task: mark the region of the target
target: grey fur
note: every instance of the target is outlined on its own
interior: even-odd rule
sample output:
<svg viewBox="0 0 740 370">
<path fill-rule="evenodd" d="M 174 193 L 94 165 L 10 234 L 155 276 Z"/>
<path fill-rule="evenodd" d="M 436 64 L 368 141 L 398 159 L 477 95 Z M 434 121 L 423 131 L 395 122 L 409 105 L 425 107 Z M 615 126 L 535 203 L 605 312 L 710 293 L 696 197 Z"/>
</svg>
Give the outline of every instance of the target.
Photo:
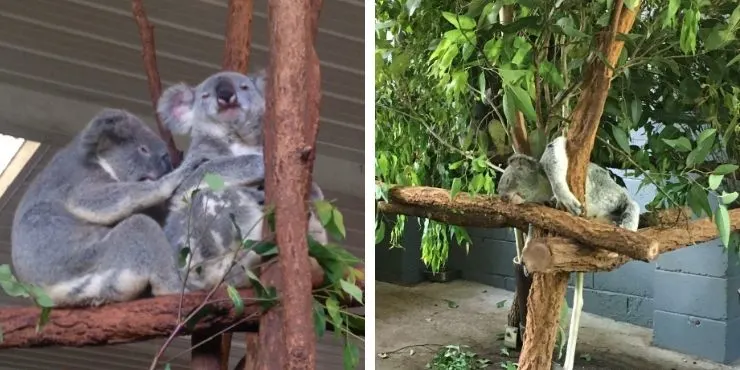
<svg viewBox="0 0 740 370">
<path fill-rule="evenodd" d="M 185 248 L 190 248 L 190 274 L 183 269 L 182 274 L 187 274 L 188 290 L 210 289 L 224 277 L 226 282 L 239 287 L 247 287 L 249 282 L 242 268 L 252 270 L 262 259 L 254 252 L 245 250 L 230 216 L 232 213 L 244 239 L 261 241 L 264 198 L 264 168 L 262 131 L 265 108 L 264 92 L 266 75 L 262 72 L 249 77 L 235 72 L 219 72 L 207 78 L 194 89 L 180 83 L 164 91 L 158 107 L 159 114 L 170 128 L 191 135 L 191 144 L 186 155 L 185 162 L 201 159 L 209 160 L 189 176 L 175 192 L 171 202 L 170 213 L 164 228 L 168 239 L 178 254 Z M 217 99 L 219 84 L 231 84 L 237 94 L 230 109 L 219 110 Z M 225 188 L 219 191 L 210 190 L 203 181 L 205 173 L 214 173 L 224 179 Z M 327 240 L 326 233 L 315 215 L 311 214 L 310 229 L 315 238 L 324 244 Z M 315 199 L 324 199 L 320 190 L 315 184 L 312 193 Z M 234 260 L 237 266 L 226 274 Z"/>
<path fill-rule="evenodd" d="M 561 135 L 548 144 L 540 160 L 521 154 L 515 154 L 509 158 L 508 165 L 501 178 L 498 187 L 498 192 L 503 199 L 518 202 L 545 203 L 555 201 L 565 206 L 567 210 L 578 217 L 582 212 L 582 206 L 570 190 L 566 180 L 568 161 L 565 145 L 567 140 Z M 639 206 L 630 196 L 625 189 L 618 185 L 609 175 L 607 170 L 593 163 L 589 163 L 586 185 L 586 201 L 588 205 L 586 217 L 604 219 L 609 220 L 619 226 L 631 230 L 637 230 L 639 219 Z"/>
<path fill-rule="evenodd" d="M 176 269 L 176 260 L 163 231 L 156 221 L 142 212 L 168 199 L 187 173 L 193 172 L 195 164 L 173 171 L 164 142 L 138 118 L 124 110 L 104 109 L 95 116 L 70 144 L 60 150 L 29 186 L 15 213 L 12 231 L 12 263 L 19 280 L 39 285 L 49 294 L 56 306 L 83 306 L 135 299 L 143 295 L 150 288 L 154 295 L 175 293 L 183 286 Z"/>
</svg>

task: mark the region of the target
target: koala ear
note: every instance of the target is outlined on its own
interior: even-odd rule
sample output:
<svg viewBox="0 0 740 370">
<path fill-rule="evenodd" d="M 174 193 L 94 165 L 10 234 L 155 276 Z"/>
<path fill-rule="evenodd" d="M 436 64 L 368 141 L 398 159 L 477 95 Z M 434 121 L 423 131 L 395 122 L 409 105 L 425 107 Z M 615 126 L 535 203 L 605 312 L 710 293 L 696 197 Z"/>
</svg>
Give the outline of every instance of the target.
<svg viewBox="0 0 740 370">
<path fill-rule="evenodd" d="M 108 149 L 117 143 L 128 139 L 132 137 L 134 128 L 135 117 L 126 111 L 118 109 L 105 108 L 93 117 L 86 127 L 81 133 L 79 144 L 81 150 L 84 155 L 94 155 Z"/>
<path fill-rule="evenodd" d="M 195 94 L 194 89 L 184 83 L 180 83 L 170 87 L 163 92 L 157 103 L 157 112 L 164 125 L 171 131 L 178 134 L 185 134 L 189 133 L 192 127 L 193 105 L 195 101 Z"/>
<path fill-rule="evenodd" d="M 254 74 L 252 78 L 258 91 L 264 96 L 266 92 L 265 90 L 268 76 L 267 73 L 267 68 L 263 68 Z"/>
</svg>

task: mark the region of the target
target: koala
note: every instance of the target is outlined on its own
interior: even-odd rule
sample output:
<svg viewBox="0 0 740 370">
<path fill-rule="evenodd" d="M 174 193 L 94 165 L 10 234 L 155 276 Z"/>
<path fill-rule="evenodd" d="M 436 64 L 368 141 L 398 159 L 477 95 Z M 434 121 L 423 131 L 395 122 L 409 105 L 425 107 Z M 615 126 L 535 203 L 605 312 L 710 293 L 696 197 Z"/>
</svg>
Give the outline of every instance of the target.
<svg viewBox="0 0 740 370">
<path fill-rule="evenodd" d="M 189 175 L 175 191 L 170 206 L 170 213 L 164 226 L 165 234 L 178 255 L 185 247 L 190 249 L 186 262 L 191 269 L 183 268 L 182 273 L 189 290 L 208 289 L 218 284 L 224 276 L 227 283 L 240 287 L 250 286 L 246 274 L 232 269 L 234 265 L 251 270 L 261 262 L 261 257 L 253 251 L 242 248 L 242 239 L 258 241 L 262 239 L 262 221 L 264 212 L 264 167 L 262 131 L 265 108 L 264 96 L 266 75 L 263 71 L 250 76 L 229 71 L 212 74 L 195 88 L 180 83 L 165 90 L 158 104 L 158 112 L 164 123 L 175 133 L 190 135 L 192 141 L 183 162 L 206 160 L 198 169 Z M 309 211 L 309 229 L 314 239 L 322 243 L 327 243 L 326 231 L 313 213 Z M 202 182 L 206 173 L 218 174 L 224 181 L 224 189 L 217 191 L 210 189 Z M 323 194 L 316 184 L 312 184 L 311 199 L 323 199 Z"/>
<path fill-rule="evenodd" d="M 125 110 L 107 108 L 100 111 L 68 145 L 60 150 L 30 184 L 14 215 L 11 234 L 13 267 L 19 280 L 40 286 L 49 296 L 57 307 L 74 306 L 95 306 L 111 302 L 131 300 L 148 294 L 159 295 L 179 292 L 183 285 L 176 267 L 176 258 L 162 229 L 155 220 L 143 212 L 167 201 L 177 187 L 198 165 L 196 161 L 173 171 L 165 142 L 138 118 Z"/>
<path fill-rule="evenodd" d="M 518 204 L 527 202 L 552 205 L 556 202 L 561 204 L 574 215 L 579 216 L 582 212 L 582 205 L 570 190 L 566 179 L 568 164 L 566 149 L 566 138 L 561 135 L 548 144 L 540 160 L 521 154 L 513 154 L 508 161 L 508 165 L 500 179 L 498 191 L 502 199 Z M 606 220 L 619 226 L 633 231 L 637 230 L 639 219 L 639 206 L 630 196 L 625 189 L 618 185 L 609 175 L 607 170 L 591 162 L 588 167 L 586 186 L 587 217 Z"/>
</svg>

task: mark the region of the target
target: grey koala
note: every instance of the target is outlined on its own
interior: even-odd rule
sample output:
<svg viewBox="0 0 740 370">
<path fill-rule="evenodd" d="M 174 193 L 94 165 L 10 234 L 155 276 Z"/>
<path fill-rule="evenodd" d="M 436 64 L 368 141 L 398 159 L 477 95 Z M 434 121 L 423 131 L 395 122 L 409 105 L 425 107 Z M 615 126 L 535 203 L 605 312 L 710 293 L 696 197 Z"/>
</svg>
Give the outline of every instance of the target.
<svg viewBox="0 0 740 370">
<path fill-rule="evenodd" d="M 191 135 L 191 143 L 184 161 L 208 160 L 189 176 L 176 191 L 171 201 L 170 212 L 164 227 L 168 239 L 178 253 L 185 248 L 191 249 L 185 264 L 190 264 L 190 273 L 183 269 L 183 275 L 187 274 L 187 285 L 189 290 L 207 289 L 219 283 L 222 277 L 230 284 L 241 287 L 249 286 L 245 272 L 232 271 L 232 264 L 250 270 L 262 260 L 255 252 L 243 249 L 234 222 L 238 225 L 244 239 L 261 240 L 264 202 L 264 169 L 262 129 L 265 110 L 264 96 L 266 77 L 264 71 L 250 76 L 228 71 L 211 75 L 195 88 L 180 84 L 168 88 L 159 100 L 158 112 L 167 126 L 174 132 Z M 217 191 L 208 188 L 202 179 L 206 173 L 218 174 L 224 181 L 224 189 Z M 324 244 L 327 239 L 325 231 L 316 217 L 310 213 L 310 229 L 315 231 L 313 237 Z M 324 199 L 320 189 L 313 183 L 312 199 Z"/>
<path fill-rule="evenodd" d="M 540 160 L 521 154 L 514 154 L 509 158 L 508 165 L 500 179 L 498 191 L 502 199 L 518 204 L 526 202 L 530 203 L 551 204 L 555 201 L 565 206 L 567 210 L 578 217 L 582 212 L 582 205 L 570 190 L 566 179 L 568 164 L 566 149 L 566 138 L 561 135 L 548 144 Z M 593 163 L 589 163 L 586 185 L 587 217 L 607 220 L 621 227 L 634 231 L 638 229 L 639 215 L 639 206 L 630 196 L 625 189 L 618 185 L 609 175 L 607 170 Z"/>
<path fill-rule="evenodd" d="M 70 143 L 59 151 L 29 186 L 15 213 L 11 233 L 13 266 L 19 280 L 38 285 L 44 289 L 57 306 L 87 306 L 134 299 L 149 293 L 156 295 L 175 293 L 182 289 L 182 282 L 176 268 L 176 259 L 162 229 L 156 221 L 142 212 L 167 200 L 186 175 L 197 166 L 196 162 L 173 171 L 164 141 L 138 118 L 124 110 L 104 109 L 96 115 Z"/>
</svg>

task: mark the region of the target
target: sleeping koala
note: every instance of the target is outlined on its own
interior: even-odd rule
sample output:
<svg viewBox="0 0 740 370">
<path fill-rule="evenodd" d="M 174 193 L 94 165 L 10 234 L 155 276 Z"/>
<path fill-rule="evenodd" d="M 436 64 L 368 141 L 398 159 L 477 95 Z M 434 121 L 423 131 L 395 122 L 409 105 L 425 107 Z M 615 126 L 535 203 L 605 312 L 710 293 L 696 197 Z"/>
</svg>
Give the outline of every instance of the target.
<svg viewBox="0 0 740 370">
<path fill-rule="evenodd" d="M 164 227 L 168 239 L 179 253 L 184 248 L 190 248 L 190 273 L 183 271 L 183 275 L 187 274 L 187 285 L 190 290 L 208 289 L 218 284 L 224 276 L 226 282 L 239 287 L 248 287 L 249 281 L 242 269 L 253 269 L 262 259 L 254 251 L 242 249 L 242 239 L 261 241 L 264 200 L 264 168 L 262 131 L 265 108 L 264 96 L 266 77 L 264 72 L 248 75 L 227 71 L 211 75 L 194 88 L 181 83 L 166 89 L 159 100 L 158 114 L 172 132 L 191 135 L 191 143 L 184 162 L 208 159 L 178 187 L 172 199 L 169 216 Z M 309 228 L 316 241 L 327 243 L 326 232 L 314 214 L 310 212 Z M 218 174 L 224 181 L 224 189 L 217 191 L 208 188 L 202 180 L 206 173 Z M 313 183 L 312 199 L 324 199 L 320 189 Z M 230 215 L 234 215 L 234 221 L 242 232 L 241 241 Z M 233 263 L 241 268 L 232 269 Z M 194 190 L 198 191 L 191 197 Z"/>
<path fill-rule="evenodd" d="M 509 158 L 508 165 L 500 179 L 497 191 L 503 199 L 517 204 L 526 202 L 530 203 L 551 204 L 557 202 L 565 206 L 567 210 L 579 217 L 582 211 L 581 203 L 571 192 L 566 179 L 568 164 L 565 137 L 560 136 L 548 144 L 540 160 L 521 154 L 514 154 Z M 632 199 L 625 189 L 618 185 L 609 175 L 607 170 L 593 163 L 589 163 L 586 186 L 587 218 L 606 220 L 621 227 L 634 231 L 638 229 L 639 215 L 639 204 Z"/>
<path fill-rule="evenodd" d="M 142 212 L 167 200 L 186 175 L 194 171 L 196 161 L 173 171 L 164 141 L 138 118 L 124 110 L 104 109 L 95 116 L 70 144 L 60 150 L 29 186 L 15 213 L 12 228 L 12 263 L 19 280 L 39 285 L 58 306 L 87 306 L 135 299 L 150 291 L 155 295 L 175 293 L 182 289 L 182 282 L 176 268 L 176 259 L 162 229 L 157 222 Z"/>
</svg>

